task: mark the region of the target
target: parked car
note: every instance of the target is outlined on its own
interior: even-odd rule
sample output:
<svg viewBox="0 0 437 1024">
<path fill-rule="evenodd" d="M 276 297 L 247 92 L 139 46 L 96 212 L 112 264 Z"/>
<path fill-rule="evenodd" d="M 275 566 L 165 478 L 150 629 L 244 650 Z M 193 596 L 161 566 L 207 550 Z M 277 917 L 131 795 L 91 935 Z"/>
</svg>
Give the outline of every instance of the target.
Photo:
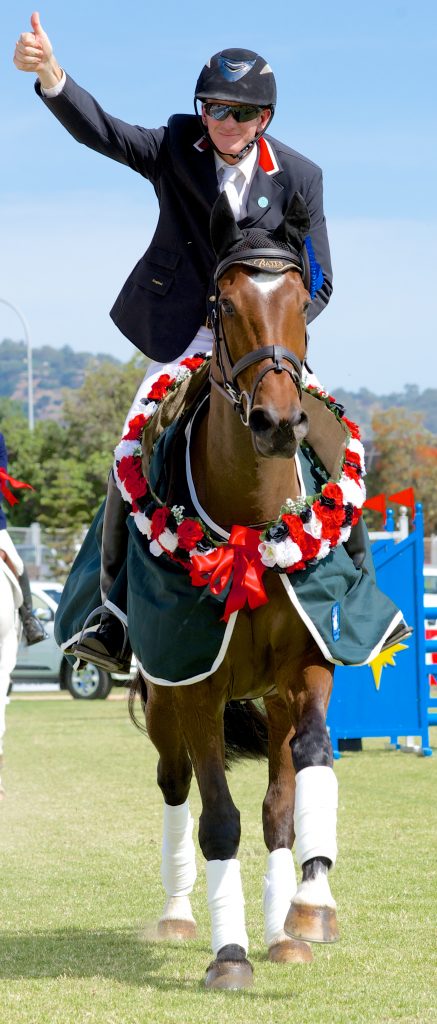
<svg viewBox="0 0 437 1024">
<path fill-rule="evenodd" d="M 105 699 L 111 691 L 113 685 L 126 685 L 135 671 L 134 660 L 130 676 L 119 674 L 111 674 L 90 663 L 81 672 L 74 669 L 63 655 L 54 638 L 54 619 L 63 588 L 59 582 L 41 582 L 31 581 L 32 602 L 35 615 L 43 624 L 48 636 L 46 640 L 29 647 L 22 641 L 19 646 L 17 663 L 11 678 L 13 688 L 15 683 L 30 683 L 34 684 L 59 683 L 61 689 L 66 690 L 76 699 Z"/>
</svg>

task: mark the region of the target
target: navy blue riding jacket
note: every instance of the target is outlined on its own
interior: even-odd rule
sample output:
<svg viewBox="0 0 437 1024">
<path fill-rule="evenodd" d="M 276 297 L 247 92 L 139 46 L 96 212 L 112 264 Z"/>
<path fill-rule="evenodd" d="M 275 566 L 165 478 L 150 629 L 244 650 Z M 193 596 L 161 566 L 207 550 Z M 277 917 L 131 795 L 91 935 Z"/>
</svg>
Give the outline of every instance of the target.
<svg viewBox="0 0 437 1024">
<path fill-rule="evenodd" d="M 109 314 L 119 329 L 134 345 L 153 359 L 164 362 L 177 358 L 191 342 L 206 319 L 215 259 L 210 240 L 209 228 L 211 209 L 219 194 L 213 149 L 202 137 L 199 122 L 194 115 L 173 114 L 166 126 L 151 130 L 128 124 L 107 114 L 92 96 L 67 76 L 64 88 L 58 96 L 50 99 L 42 95 L 39 81 L 35 87 L 44 103 L 77 141 L 133 169 L 152 183 L 159 202 L 159 219 L 152 242 L 129 276 Z M 308 321 L 313 320 L 328 303 L 332 290 L 332 272 L 323 203 L 322 171 L 316 164 L 273 138 L 264 135 L 258 143 L 259 159 L 248 197 L 246 217 L 239 222 L 242 229 L 257 224 L 264 229 L 274 230 L 282 220 L 294 191 L 300 191 L 307 204 L 311 220 L 310 233 L 316 257 L 324 272 L 324 283 L 310 306 Z"/>
</svg>

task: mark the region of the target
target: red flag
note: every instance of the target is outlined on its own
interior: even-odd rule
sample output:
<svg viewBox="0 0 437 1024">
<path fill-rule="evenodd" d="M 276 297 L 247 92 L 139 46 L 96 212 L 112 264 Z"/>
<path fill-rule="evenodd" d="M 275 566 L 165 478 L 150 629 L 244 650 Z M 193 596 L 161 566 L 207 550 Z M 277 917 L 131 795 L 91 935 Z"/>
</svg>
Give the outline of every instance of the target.
<svg viewBox="0 0 437 1024">
<path fill-rule="evenodd" d="M 384 525 L 386 520 L 386 502 L 385 495 L 382 493 L 367 499 L 364 503 L 364 507 L 365 507 L 378 512 L 384 517 Z"/>
<path fill-rule="evenodd" d="M 412 518 L 414 522 L 415 514 L 415 504 L 414 489 L 410 487 L 395 493 L 389 496 L 389 501 L 392 501 L 398 504 L 404 505 L 411 508 L 413 513 Z"/>
</svg>

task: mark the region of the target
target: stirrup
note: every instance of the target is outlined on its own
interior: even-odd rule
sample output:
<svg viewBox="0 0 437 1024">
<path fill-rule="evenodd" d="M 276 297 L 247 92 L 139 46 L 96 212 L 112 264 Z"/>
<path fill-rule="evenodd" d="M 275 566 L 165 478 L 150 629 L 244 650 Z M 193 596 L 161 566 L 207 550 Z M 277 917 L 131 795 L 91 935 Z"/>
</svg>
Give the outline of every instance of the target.
<svg viewBox="0 0 437 1024">
<path fill-rule="evenodd" d="M 131 663 L 131 651 L 129 639 L 128 628 L 124 622 L 120 619 L 113 612 L 109 611 L 106 605 L 101 605 L 92 610 L 87 617 L 84 622 L 80 636 L 70 649 L 72 655 L 83 661 L 84 659 L 110 672 L 129 672 Z M 101 618 L 102 612 L 111 615 L 123 626 L 123 642 L 118 659 L 109 655 L 99 655 L 98 652 L 94 652 L 88 656 L 88 653 L 81 648 L 82 642 L 87 640 L 85 632 L 88 625 L 98 614 Z"/>
</svg>

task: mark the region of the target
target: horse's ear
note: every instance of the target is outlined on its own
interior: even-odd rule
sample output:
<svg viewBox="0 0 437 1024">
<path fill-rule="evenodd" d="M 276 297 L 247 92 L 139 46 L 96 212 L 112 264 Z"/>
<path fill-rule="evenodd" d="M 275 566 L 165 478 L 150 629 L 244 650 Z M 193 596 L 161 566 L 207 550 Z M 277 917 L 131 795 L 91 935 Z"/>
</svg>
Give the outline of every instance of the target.
<svg viewBox="0 0 437 1024">
<path fill-rule="evenodd" d="M 309 231 L 310 223 L 310 218 L 307 206 L 302 196 L 299 192 L 295 192 L 291 199 L 283 220 L 273 233 L 273 237 L 284 241 L 288 244 L 300 251 L 303 245 L 305 239 Z"/>
<path fill-rule="evenodd" d="M 225 256 L 234 245 L 243 240 L 243 235 L 236 222 L 226 193 L 222 190 L 212 209 L 210 221 L 210 232 L 212 245 L 218 259 L 219 260 Z"/>
</svg>

